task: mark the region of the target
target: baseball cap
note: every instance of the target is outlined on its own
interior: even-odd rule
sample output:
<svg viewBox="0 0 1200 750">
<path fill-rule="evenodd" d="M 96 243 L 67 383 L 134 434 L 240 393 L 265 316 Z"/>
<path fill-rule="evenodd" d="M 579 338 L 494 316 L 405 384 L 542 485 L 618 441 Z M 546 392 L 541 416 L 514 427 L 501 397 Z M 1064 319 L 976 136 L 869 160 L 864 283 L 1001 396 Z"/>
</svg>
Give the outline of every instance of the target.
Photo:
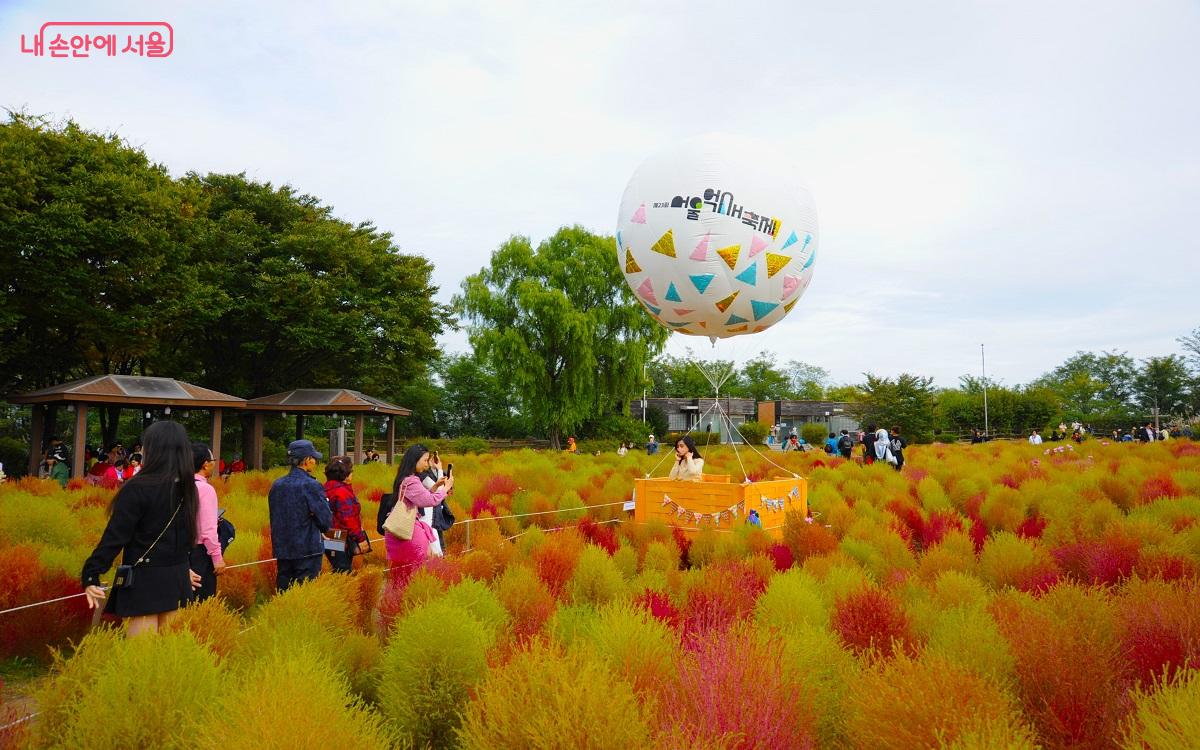
<svg viewBox="0 0 1200 750">
<path fill-rule="evenodd" d="M 289 458 L 296 459 L 311 457 L 321 461 L 324 456 L 316 450 L 314 444 L 309 439 L 292 441 L 288 446 L 288 454 Z"/>
</svg>

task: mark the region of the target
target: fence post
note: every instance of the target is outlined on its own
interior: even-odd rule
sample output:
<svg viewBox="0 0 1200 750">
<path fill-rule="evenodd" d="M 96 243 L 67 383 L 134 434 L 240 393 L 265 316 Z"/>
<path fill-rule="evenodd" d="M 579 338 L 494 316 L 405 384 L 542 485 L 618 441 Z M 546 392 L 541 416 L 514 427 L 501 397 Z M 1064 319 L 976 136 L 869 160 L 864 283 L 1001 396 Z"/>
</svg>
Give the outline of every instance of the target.
<svg viewBox="0 0 1200 750">
<path fill-rule="evenodd" d="M 464 551 L 469 551 L 471 548 L 471 520 L 467 519 L 465 523 L 466 527 L 466 543 Z"/>
</svg>

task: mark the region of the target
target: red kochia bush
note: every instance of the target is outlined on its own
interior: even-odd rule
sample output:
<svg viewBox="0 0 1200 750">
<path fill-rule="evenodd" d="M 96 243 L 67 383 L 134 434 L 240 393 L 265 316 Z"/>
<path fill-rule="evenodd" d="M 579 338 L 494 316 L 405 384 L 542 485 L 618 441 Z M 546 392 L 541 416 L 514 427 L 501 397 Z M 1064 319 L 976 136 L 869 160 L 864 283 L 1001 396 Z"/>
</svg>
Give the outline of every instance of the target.
<svg viewBox="0 0 1200 750">
<path fill-rule="evenodd" d="M 1041 538 L 1047 523 L 1046 519 L 1036 514 L 1033 514 L 1025 519 L 1016 529 L 1017 535 L 1024 538 Z"/>
<path fill-rule="evenodd" d="M 686 747 L 713 747 L 764 750 L 801 750 L 815 746 L 815 716 L 805 692 L 786 675 L 782 648 L 778 642 L 748 629 L 736 628 L 699 643 L 694 654 L 686 656 L 676 683 L 665 690 L 659 710 L 665 733 Z"/>
<path fill-rule="evenodd" d="M 838 549 L 838 539 L 831 530 L 817 522 L 797 521 L 786 523 L 783 533 L 783 541 L 791 550 L 794 560 L 802 562 L 810 557 L 823 555 Z"/>
<path fill-rule="evenodd" d="M 33 656 L 40 659 L 50 657 L 47 644 L 59 644 L 70 638 L 80 638 L 91 620 L 85 597 L 81 597 L 0 615 L 0 656 Z M 47 571 L 42 567 L 35 545 L 22 544 L 0 549 L 0 610 L 80 593 L 82 588 L 79 582 L 61 571 Z"/>
<path fill-rule="evenodd" d="M 577 528 L 584 538 L 589 542 L 603 549 L 611 556 L 617 551 L 619 544 L 614 526 L 610 524 L 601 525 L 586 517 L 579 521 Z"/>
<path fill-rule="evenodd" d="M 664 593 L 647 589 L 633 600 L 635 604 L 646 609 L 654 617 L 670 627 L 674 628 L 678 625 L 679 612 L 673 605 L 669 597 Z"/>
<path fill-rule="evenodd" d="M 1123 655 L 1127 661 L 1135 679 L 1147 687 L 1160 677 L 1169 678 L 1180 669 L 1200 668 L 1200 589 L 1194 581 L 1182 586 L 1156 581 L 1139 581 L 1135 579 L 1128 584 L 1117 604 L 1118 631 Z"/>
<path fill-rule="evenodd" d="M 687 569 L 690 565 L 689 552 L 692 542 L 685 532 L 679 527 L 672 527 L 672 537 L 679 550 L 681 567 Z"/>
<path fill-rule="evenodd" d="M 705 569 L 705 577 L 689 593 L 686 604 L 680 614 L 679 627 L 680 636 L 685 645 L 693 644 L 715 632 L 722 632 L 736 622 L 747 617 L 753 610 L 759 596 L 765 589 L 766 582 L 756 572 L 741 562 L 715 565 Z"/>
<path fill-rule="evenodd" d="M 520 488 L 512 477 L 505 475 L 491 475 L 472 496 L 473 503 L 477 503 L 482 500 L 490 500 L 497 495 L 513 496 Z"/>
<path fill-rule="evenodd" d="M 1163 497 L 1175 498 L 1183 496 L 1183 490 L 1170 475 L 1160 474 L 1146 479 L 1142 484 L 1138 493 L 1139 500 L 1144 504 Z"/>
<path fill-rule="evenodd" d="M 876 650 L 889 657 L 899 647 L 913 654 L 916 646 L 909 620 L 900 602 L 891 594 L 868 586 L 839 599 L 835 604 L 831 619 L 831 628 L 837 633 L 844 645 L 858 653 Z"/>
<path fill-rule="evenodd" d="M 1069 577 L 1081 583 L 1107 585 L 1113 585 L 1128 577 L 1138 562 L 1140 554 L 1140 543 L 1138 539 L 1111 531 L 1101 540 L 1086 540 L 1055 548 L 1052 553 L 1057 563 Z"/>
<path fill-rule="evenodd" d="M 992 613 L 1015 658 L 1018 693 L 1027 716 L 1034 724 L 1046 748 L 1110 748 L 1130 704 L 1111 611 L 1104 604 L 1103 594 L 1060 585 L 1035 602 L 1004 599 L 993 604 Z"/>
</svg>

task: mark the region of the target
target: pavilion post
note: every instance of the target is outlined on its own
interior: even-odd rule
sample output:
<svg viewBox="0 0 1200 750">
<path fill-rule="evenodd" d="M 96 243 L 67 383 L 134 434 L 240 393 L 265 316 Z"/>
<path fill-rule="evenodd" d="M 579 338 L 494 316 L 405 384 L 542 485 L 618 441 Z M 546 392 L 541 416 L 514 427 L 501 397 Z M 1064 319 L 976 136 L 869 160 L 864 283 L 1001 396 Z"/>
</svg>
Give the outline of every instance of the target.
<svg viewBox="0 0 1200 750">
<path fill-rule="evenodd" d="M 77 403 L 75 425 L 72 440 L 73 444 L 72 465 L 72 478 L 79 478 L 83 476 L 84 472 L 88 419 L 88 405 L 84 403 Z"/>
<path fill-rule="evenodd" d="M 251 440 L 251 450 L 252 468 L 260 471 L 263 467 L 263 444 L 264 418 L 262 412 L 253 414 L 253 426 Z"/>
<path fill-rule="evenodd" d="M 395 457 L 395 415 L 389 415 L 387 421 L 386 437 L 387 445 L 387 462 L 390 464 L 394 463 Z"/>
<path fill-rule="evenodd" d="M 221 454 L 222 423 L 223 421 L 223 409 L 219 408 L 213 408 L 211 412 L 212 422 L 210 450 L 217 461 L 218 470 L 220 466 Z"/>
<path fill-rule="evenodd" d="M 362 413 L 358 413 L 355 417 L 354 463 L 357 465 L 362 463 L 364 454 L 364 437 L 365 417 Z"/>
<path fill-rule="evenodd" d="M 44 440 L 45 408 L 40 404 L 34 403 L 31 407 L 32 416 L 31 427 L 30 451 L 27 474 L 35 477 L 41 461 L 42 448 Z"/>
<path fill-rule="evenodd" d="M 299 413 L 296 417 L 296 440 L 300 440 L 304 439 L 305 433 L 305 416 Z"/>
</svg>

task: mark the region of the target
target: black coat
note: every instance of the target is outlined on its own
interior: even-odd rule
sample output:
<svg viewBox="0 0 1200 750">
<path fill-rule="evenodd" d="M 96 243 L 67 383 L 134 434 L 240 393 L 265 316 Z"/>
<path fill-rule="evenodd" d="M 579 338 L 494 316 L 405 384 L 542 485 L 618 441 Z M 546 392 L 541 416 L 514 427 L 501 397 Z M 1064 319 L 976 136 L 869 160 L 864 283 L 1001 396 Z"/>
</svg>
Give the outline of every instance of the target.
<svg viewBox="0 0 1200 750">
<path fill-rule="evenodd" d="M 175 481 L 135 477 L 120 488 L 113 501 L 113 511 L 99 543 L 84 564 L 81 575 L 83 586 L 99 585 L 99 576 L 110 569 L 117 553 L 121 551 L 123 564 L 132 564 L 144 555 L 161 533 L 161 537 L 141 566 L 164 567 L 186 562 L 194 542 L 196 521 L 182 509 L 174 514 L 182 499 Z"/>
</svg>

